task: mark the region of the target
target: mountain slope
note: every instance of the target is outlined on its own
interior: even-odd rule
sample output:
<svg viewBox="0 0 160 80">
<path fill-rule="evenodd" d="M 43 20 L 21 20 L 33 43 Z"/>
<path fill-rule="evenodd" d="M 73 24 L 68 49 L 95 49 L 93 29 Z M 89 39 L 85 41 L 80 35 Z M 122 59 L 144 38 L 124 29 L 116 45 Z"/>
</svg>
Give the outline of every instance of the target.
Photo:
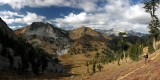
<svg viewBox="0 0 160 80">
<path fill-rule="evenodd" d="M 43 48 L 44 50 L 50 54 L 58 55 L 65 54 L 67 51 L 70 44 L 70 40 L 71 41 L 68 36 L 68 32 L 55 27 L 52 25 L 48 23 L 36 22 L 35 22 L 30 25 L 22 29 L 16 30 L 15 33 L 17 34 L 21 34 L 26 40 L 27 38 L 27 41 L 35 46 L 39 46 Z"/>
<path fill-rule="evenodd" d="M 13 32 L 18 36 L 22 35 L 25 31 L 26 31 L 27 27 L 23 27 L 23 28 L 18 29 Z"/>
<path fill-rule="evenodd" d="M 69 34 L 71 39 L 74 41 L 71 46 L 69 52 L 69 53 L 73 54 L 86 53 L 90 53 L 94 52 L 93 53 L 101 51 L 103 49 L 107 48 L 107 45 L 108 37 L 101 34 L 95 31 L 90 28 L 86 27 L 82 27 L 75 29 L 69 32 L 71 33 Z"/>
<path fill-rule="evenodd" d="M 43 73 L 45 72 L 48 73 L 51 71 L 53 71 L 55 73 L 62 71 L 65 72 L 62 70 L 62 66 L 64 65 L 59 64 L 56 60 L 52 58 L 52 56 L 46 54 L 46 52 L 40 47 L 34 47 L 30 44 L 24 39 L 21 37 L 17 37 L 14 33 L 0 17 L 0 75 L 0 80 L 5 80 L 7 78 L 8 80 L 8 76 L 14 76 L 12 80 L 17 79 L 17 76 L 22 75 L 29 75 L 36 74 L 36 75 L 40 73 L 40 72 Z"/>
<path fill-rule="evenodd" d="M 17 39 L 16 35 L 12 32 L 12 31 L 2 19 L 0 17 L 0 58 L 1 56 L 0 61 L 0 66 L 1 64 L 0 69 L 3 67 L 7 67 L 11 66 L 11 61 L 12 63 L 11 59 L 12 61 L 14 53 L 15 48 L 14 50 L 15 46 L 13 46 L 17 44 L 14 43 Z"/>
<path fill-rule="evenodd" d="M 81 37 L 85 35 L 89 35 L 95 37 L 100 37 L 101 35 L 97 32 L 88 27 L 83 27 L 85 26 L 78 28 L 71 31 L 70 30 L 70 35 L 69 35 L 72 40 L 76 40 L 81 38 Z"/>
<path fill-rule="evenodd" d="M 152 54 L 153 55 L 149 58 L 149 62 L 145 65 L 142 65 L 142 66 L 136 69 L 128 74 L 126 74 L 118 79 L 123 78 L 123 80 L 136 80 L 134 79 L 139 80 L 159 80 L 160 78 L 159 76 L 160 72 L 160 68 L 159 70 L 160 66 L 160 62 L 159 64 L 160 56 L 160 50 L 157 50 L 156 52 Z"/>
<path fill-rule="evenodd" d="M 90 76 L 85 80 L 159 80 L 160 78 L 159 76 L 160 72 L 160 68 L 159 70 L 160 64 L 159 62 L 160 58 L 160 49 L 155 52 L 149 55 L 148 64 L 147 62 L 146 66 L 143 58 L 140 60 L 136 62 L 129 60 L 127 62 L 123 61 L 121 61 L 121 65 L 117 65 L 117 62 L 113 63 L 110 63 L 104 66 L 103 70 L 100 72 L 98 72 L 92 76 Z"/>
</svg>

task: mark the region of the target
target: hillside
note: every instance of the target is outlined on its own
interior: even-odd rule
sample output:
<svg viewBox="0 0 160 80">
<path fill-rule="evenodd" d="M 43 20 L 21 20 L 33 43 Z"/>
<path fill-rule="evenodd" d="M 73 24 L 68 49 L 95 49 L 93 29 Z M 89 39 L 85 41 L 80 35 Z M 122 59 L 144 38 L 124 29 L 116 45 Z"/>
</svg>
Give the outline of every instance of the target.
<svg viewBox="0 0 160 80">
<path fill-rule="evenodd" d="M 102 72 L 98 72 L 98 73 L 89 78 L 89 80 L 98 80 L 96 79 L 105 80 L 111 80 L 109 79 L 114 80 L 158 80 L 160 77 L 158 76 L 159 74 L 159 62 L 160 54 L 160 50 L 155 51 L 157 52 L 151 54 L 150 56 L 149 54 L 149 59 L 147 64 L 145 66 L 143 57 L 140 61 L 136 62 L 135 62 L 128 60 L 128 62 L 127 63 L 123 61 L 122 60 L 121 65 L 118 66 L 116 63 L 111 63 L 105 66 Z"/>
<path fill-rule="evenodd" d="M 86 63 L 84 62 L 92 59 L 90 58 L 86 58 L 82 55 L 79 54 L 69 58 L 65 58 L 65 62 L 69 64 L 74 64 L 74 65 L 70 73 L 76 74 L 73 76 L 75 77 L 66 77 L 59 79 L 62 80 L 69 80 L 73 79 L 78 80 L 84 79 L 82 80 L 158 80 L 160 79 L 159 74 L 160 69 L 159 68 L 160 62 L 159 64 L 160 54 L 160 50 L 157 50 L 156 52 L 149 55 L 149 61 L 145 66 L 144 61 L 143 57 L 142 59 L 138 61 L 137 62 L 133 61 L 128 58 L 126 62 L 122 60 L 120 61 L 120 65 L 117 64 L 117 61 L 112 62 L 114 63 L 104 64 L 103 67 L 102 71 L 100 71 L 96 70 L 96 73 L 93 75 L 89 75 L 91 74 L 87 73 L 87 68 L 84 64 Z M 90 72 L 92 69 L 92 65 L 89 65 L 90 69 Z M 64 55 L 63 57 L 65 57 Z"/>
<path fill-rule="evenodd" d="M 10 58 L 11 59 L 15 56 L 12 56 L 15 54 L 12 52 L 16 50 L 14 48 L 16 47 L 14 45 L 16 44 L 14 43 L 17 39 L 16 35 L 15 35 L 5 22 L 0 18 L 0 58 L 1 56 L 0 61 L 0 66 L 1 64 L 0 69 L 3 67 L 9 67 L 11 64 Z M 9 59 L 8 57 L 9 55 L 10 57 Z"/>
<path fill-rule="evenodd" d="M 100 52 L 102 50 L 107 48 L 107 43 L 109 39 L 110 38 L 106 35 L 101 34 L 95 31 L 88 27 L 82 27 L 75 29 L 71 31 L 70 31 L 69 35 L 70 37 L 73 41 L 73 42 L 70 48 L 69 53 L 72 54 L 76 54 L 83 53 L 88 54 L 86 53 L 90 53 L 94 52 L 92 53 Z"/>
<path fill-rule="evenodd" d="M 24 27 L 16 30 L 14 30 L 14 32 L 17 36 L 21 36 L 24 32 L 25 34 L 25 32 L 27 28 L 28 27 Z"/>
<path fill-rule="evenodd" d="M 159 80 L 160 78 L 159 76 L 160 72 L 159 65 L 160 67 L 159 59 L 160 61 L 160 50 L 157 50 L 156 52 L 152 54 L 147 65 L 141 65 L 141 66 L 136 68 L 136 69 L 132 71 L 127 74 L 124 75 L 119 78 L 119 79 L 123 78 L 121 79 L 128 80 L 136 80 L 134 79 L 139 80 Z"/>
<path fill-rule="evenodd" d="M 89 35 L 95 37 L 100 37 L 101 35 L 101 34 L 91 29 L 92 28 L 82 26 L 82 27 L 75 29 L 70 31 L 70 35 L 69 35 L 72 40 L 76 40 L 81 38 L 82 37 L 86 35 Z"/>
<path fill-rule="evenodd" d="M 8 76 L 14 76 L 14 79 L 17 79 L 18 76 L 25 75 L 25 76 L 28 75 L 33 76 L 34 73 L 34 75 L 38 75 L 41 73 L 50 73 L 51 70 L 53 74 L 59 73 L 58 72 L 61 70 L 62 73 L 62 65 L 60 64 L 51 56 L 47 54 L 46 53 L 42 48 L 38 47 L 34 47 L 30 44 L 24 39 L 21 37 L 17 37 L 14 33 L 2 19 L 0 17 L 0 75 L 0 80 L 4 80 L 8 79 Z M 63 72 L 65 72 L 64 70 Z"/>
</svg>

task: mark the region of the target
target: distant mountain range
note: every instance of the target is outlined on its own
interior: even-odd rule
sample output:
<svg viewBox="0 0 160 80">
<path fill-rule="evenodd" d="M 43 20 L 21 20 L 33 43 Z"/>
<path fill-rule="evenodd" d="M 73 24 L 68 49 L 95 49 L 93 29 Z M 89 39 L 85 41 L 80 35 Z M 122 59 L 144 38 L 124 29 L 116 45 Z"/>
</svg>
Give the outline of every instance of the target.
<svg viewBox="0 0 160 80">
<path fill-rule="evenodd" d="M 116 30 L 113 28 L 108 30 L 102 29 L 95 29 L 95 31 L 105 34 L 111 36 L 118 36 L 119 32 L 122 32 L 117 30 Z M 126 31 L 128 30 L 124 31 L 125 32 L 127 33 L 127 36 L 136 36 L 141 37 L 147 35 L 144 33 L 136 32 L 132 30 Z"/>
</svg>

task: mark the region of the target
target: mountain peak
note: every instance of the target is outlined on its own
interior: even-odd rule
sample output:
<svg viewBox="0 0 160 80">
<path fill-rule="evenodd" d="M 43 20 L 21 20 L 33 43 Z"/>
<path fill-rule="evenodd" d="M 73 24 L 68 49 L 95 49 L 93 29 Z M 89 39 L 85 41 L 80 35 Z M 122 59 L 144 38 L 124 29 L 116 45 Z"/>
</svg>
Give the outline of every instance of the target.
<svg viewBox="0 0 160 80">
<path fill-rule="evenodd" d="M 31 30 L 37 30 L 39 28 L 43 28 L 41 27 L 45 28 L 53 26 L 52 25 L 48 23 L 40 22 L 33 22 L 30 26 L 29 30 L 33 31 Z"/>
<path fill-rule="evenodd" d="M 33 22 L 32 24 L 28 25 L 28 26 L 15 31 L 16 35 L 18 33 L 22 34 L 23 37 L 26 38 L 27 41 L 32 44 L 32 42 L 34 46 L 38 46 L 37 45 L 42 47 L 47 53 L 52 54 L 58 55 L 65 54 L 67 51 L 68 47 L 70 43 L 70 40 L 68 36 L 68 32 L 60 29 L 61 28 L 58 28 L 49 23 L 39 22 Z"/>
<path fill-rule="evenodd" d="M 74 40 L 81 38 L 81 37 L 86 35 L 95 36 L 99 36 L 101 35 L 97 32 L 88 27 L 86 27 L 82 26 L 82 27 L 75 29 L 70 32 L 70 38 L 72 38 Z"/>
<path fill-rule="evenodd" d="M 77 28 L 77 30 L 81 30 L 80 29 L 85 31 L 89 30 L 93 30 L 89 27 L 81 26 L 83 27 Z"/>
<path fill-rule="evenodd" d="M 51 25 L 51 24 L 43 22 L 34 22 L 30 25 Z"/>
</svg>

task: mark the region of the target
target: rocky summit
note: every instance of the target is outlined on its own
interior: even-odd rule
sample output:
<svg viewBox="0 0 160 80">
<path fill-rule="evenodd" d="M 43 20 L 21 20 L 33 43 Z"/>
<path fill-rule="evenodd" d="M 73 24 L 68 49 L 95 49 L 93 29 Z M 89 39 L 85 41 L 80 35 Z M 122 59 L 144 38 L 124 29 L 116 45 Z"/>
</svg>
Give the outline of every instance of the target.
<svg viewBox="0 0 160 80">
<path fill-rule="evenodd" d="M 17 30 L 14 32 L 20 35 L 26 39 L 27 39 L 27 41 L 35 46 L 41 46 L 46 52 L 50 54 L 57 55 L 65 54 L 67 52 L 70 45 L 71 40 L 70 39 L 68 36 L 68 32 L 60 29 L 60 28 L 55 27 L 52 25 L 48 23 L 38 22 L 34 22 L 30 25 L 25 27 L 25 28 Z"/>
</svg>

